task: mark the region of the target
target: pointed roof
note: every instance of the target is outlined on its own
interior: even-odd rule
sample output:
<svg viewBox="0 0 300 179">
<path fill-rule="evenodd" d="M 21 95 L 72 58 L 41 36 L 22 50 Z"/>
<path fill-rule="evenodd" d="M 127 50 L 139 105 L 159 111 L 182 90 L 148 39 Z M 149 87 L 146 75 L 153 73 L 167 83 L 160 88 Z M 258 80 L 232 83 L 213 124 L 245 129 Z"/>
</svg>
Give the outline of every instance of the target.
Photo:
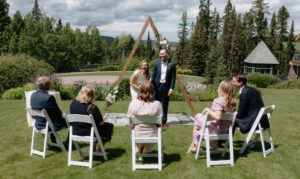
<svg viewBox="0 0 300 179">
<path fill-rule="evenodd" d="M 261 41 L 247 57 L 244 61 L 244 62 L 254 64 L 279 64 L 279 63 L 276 58 L 263 41 Z"/>
</svg>

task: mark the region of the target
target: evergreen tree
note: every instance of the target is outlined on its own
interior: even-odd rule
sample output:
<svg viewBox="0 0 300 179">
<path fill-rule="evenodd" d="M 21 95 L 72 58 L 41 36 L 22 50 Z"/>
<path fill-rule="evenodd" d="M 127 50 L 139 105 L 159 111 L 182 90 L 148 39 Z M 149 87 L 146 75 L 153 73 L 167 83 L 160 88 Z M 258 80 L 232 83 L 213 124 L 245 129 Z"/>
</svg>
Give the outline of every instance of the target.
<svg viewBox="0 0 300 179">
<path fill-rule="evenodd" d="M 294 21 L 292 21 L 288 38 L 286 50 L 286 58 L 285 56 L 287 63 L 292 60 L 293 56 L 295 52 L 295 48 L 293 43 L 294 39 Z"/>
<path fill-rule="evenodd" d="M 223 30 L 221 40 L 221 45 L 223 52 L 222 52 L 226 69 L 226 75 L 228 78 L 231 72 L 231 66 L 229 66 L 233 63 L 229 60 L 231 60 L 231 46 L 233 34 L 234 34 L 236 14 L 235 9 L 232 5 L 230 0 L 228 0 L 227 4 L 225 8 L 225 13 L 223 19 Z"/>
<path fill-rule="evenodd" d="M 17 11 L 13 16 L 12 20 L 10 24 L 10 30 L 15 33 L 15 34 L 19 36 L 21 32 L 24 28 L 24 24 L 25 26 L 23 18 L 20 12 L 21 11 Z"/>
<path fill-rule="evenodd" d="M 44 55 L 43 47 L 44 49 L 43 40 L 43 31 L 42 24 L 33 20 L 30 16 L 26 16 L 24 20 L 25 23 L 24 30 L 21 32 L 19 40 L 19 49 L 21 53 L 24 53 L 29 55 L 35 58 L 40 59 L 42 59 L 40 57 Z"/>
<path fill-rule="evenodd" d="M 34 6 L 30 14 L 30 15 L 35 21 L 39 21 L 42 20 L 42 13 L 39 7 L 39 5 L 38 0 L 35 0 Z"/>
<path fill-rule="evenodd" d="M 177 64 L 182 67 L 185 63 L 186 65 L 187 52 L 188 34 L 188 28 L 187 15 L 187 11 L 184 11 L 181 18 L 182 22 L 180 24 L 179 22 L 179 26 L 178 35 L 179 41 L 176 46 L 176 50 L 175 53 L 176 59 L 175 59 Z"/>
<path fill-rule="evenodd" d="M 89 26 L 86 31 L 87 35 L 88 33 L 89 49 L 89 55 L 88 57 L 91 64 L 104 64 L 106 52 L 107 45 L 102 39 L 100 35 L 100 33 L 97 27 L 95 26 Z"/>
<path fill-rule="evenodd" d="M 216 56 L 217 58 L 216 57 L 217 62 L 216 69 L 216 77 L 214 78 L 214 82 L 215 84 L 219 84 L 222 80 L 226 79 L 228 74 L 227 73 L 227 69 L 225 64 L 225 60 L 223 56 L 222 55 L 222 48 L 221 43 L 219 43 L 216 50 L 217 54 Z"/>
<path fill-rule="evenodd" d="M 275 54 L 275 47 L 276 41 L 276 37 L 277 33 L 276 35 L 277 26 L 276 13 L 274 12 L 272 16 L 270 25 L 269 29 L 270 29 L 268 38 L 267 42 L 268 46 L 273 54 Z"/>
<path fill-rule="evenodd" d="M 12 20 L 9 26 L 10 32 L 11 33 L 11 37 L 9 43 L 9 52 L 14 53 L 18 53 L 19 51 L 19 39 L 21 32 L 24 28 L 25 24 L 24 23 L 23 17 L 21 15 L 20 11 L 17 11 L 13 16 Z"/>
<path fill-rule="evenodd" d="M 58 32 L 62 30 L 63 29 L 63 25 L 61 19 L 59 18 L 58 22 L 57 22 L 55 31 Z"/>
<path fill-rule="evenodd" d="M 279 62 L 278 71 L 280 76 L 285 77 L 288 73 L 288 59 L 286 59 L 286 57 L 284 49 L 283 42 L 285 42 L 288 40 L 287 21 L 288 17 L 289 19 L 289 14 L 285 6 L 282 6 L 279 10 L 277 14 L 278 30 L 278 34 L 275 46 L 275 53 L 277 58 Z"/>
<path fill-rule="evenodd" d="M 236 19 L 234 34 L 233 34 L 231 46 L 229 70 L 231 74 L 230 75 L 237 73 L 242 73 L 243 61 L 246 57 L 245 48 L 246 50 L 245 44 L 248 43 L 244 40 L 246 39 L 244 32 L 243 26 L 240 15 L 238 15 Z"/>
<path fill-rule="evenodd" d="M 252 50 L 256 47 L 255 32 L 254 22 L 253 15 L 251 13 L 247 12 L 243 17 L 243 33 L 245 37 L 245 52 L 246 56 L 250 54 Z"/>
<path fill-rule="evenodd" d="M 117 36 L 118 37 L 114 38 L 113 42 L 112 42 L 110 50 L 111 51 L 110 55 L 111 53 L 111 57 L 110 57 L 112 65 L 113 64 L 117 64 L 119 62 L 120 58 L 120 54 L 121 52 L 119 48 L 118 47 L 119 41 L 119 37 Z"/>
<path fill-rule="evenodd" d="M 267 31 L 266 26 L 267 28 L 265 14 L 268 14 L 268 3 L 265 3 L 264 0 L 255 0 L 252 4 L 250 11 L 252 14 L 254 18 L 256 35 L 256 45 L 259 41 L 263 40 L 264 42 L 266 34 Z"/>
<path fill-rule="evenodd" d="M 208 60 L 206 61 L 205 76 L 209 84 L 213 83 L 215 81 L 214 77 L 215 79 L 217 72 L 217 68 L 216 68 L 219 57 L 220 59 L 221 51 L 219 51 L 218 44 L 218 36 L 220 32 L 220 18 L 216 8 L 215 8 L 211 16 L 212 17 L 211 19 L 209 31 L 209 38 L 208 43 L 210 50 L 208 57 Z"/>
<path fill-rule="evenodd" d="M 8 46 L 9 39 L 10 37 L 9 28 L 8 28 L 11 21 L 11 20 L 8 14 L 9 10 L 9 4 L 5 1 L 7 0 L 0 0 L 0 55 L 2 51 L 3 52 L 7 52 L 9 47 Z"/>
<path fill-rule="evenodd" d="M 196 23 L 194 31 L 192 38 L 190 42 L 190 56 L 189 54 L 190 62 L 190 66 L 192 70 L 195 75 L 203 75 L 205 71 L 205 68 L 206 62 L 208 58 L 209 49 L 208 44 L 209 33 L 210 11 L 210 1 L 208 0 L 200 0 L 199 12 L 198 14 Z"/>
<path fill-rule="evenodd" d="M 145 55 L 146 53 L 146 58 L 149 60 L 151 60 L 155 54 L 155 52 L 152 46 L 152 41 L 150 37 L 150 33 L 148 30 L 148 34 L 146 44 L 146 50 Z"/>
</svg>

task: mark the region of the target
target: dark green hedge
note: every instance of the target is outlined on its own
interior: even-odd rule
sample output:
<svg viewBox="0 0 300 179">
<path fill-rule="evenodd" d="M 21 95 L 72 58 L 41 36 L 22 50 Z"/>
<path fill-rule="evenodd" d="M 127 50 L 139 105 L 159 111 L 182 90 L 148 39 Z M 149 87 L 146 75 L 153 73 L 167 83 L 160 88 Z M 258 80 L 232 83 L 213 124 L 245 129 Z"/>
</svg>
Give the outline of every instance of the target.
<svg viewBox="0 0 300 179">
<path fill-rule="evenodd" d="M 45 74 L 49 74 L 53 72 L 54 68 L 45 62 L 39 61 L 29 56 L 19 54 L 21 55 L 1 55 L 0 58 L 0 94 L 1 94 L 6 90 L 11 88 L 18 87 L 22 86 L 28 82 L 31 82 L 36 81 L 35 80 L 38 75 Z"/>
</svg>

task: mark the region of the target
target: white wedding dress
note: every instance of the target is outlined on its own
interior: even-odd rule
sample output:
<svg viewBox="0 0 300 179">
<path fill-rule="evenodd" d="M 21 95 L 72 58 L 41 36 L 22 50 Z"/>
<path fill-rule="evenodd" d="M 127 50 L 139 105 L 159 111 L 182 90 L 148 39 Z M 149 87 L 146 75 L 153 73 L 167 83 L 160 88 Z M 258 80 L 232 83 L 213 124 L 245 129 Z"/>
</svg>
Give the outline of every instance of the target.
<svg viewBox="0 0 300 179">
<path fill-rule="evenodd" d="M 139 70 L 137 70 L 132 74 L 136 76 L 137 76 L 136 85 L 139 86 L 146 80 L 145 75 L 141 74 Z M 135 87 L 130 86 L 130 91 L 132 99 L 133 101 L 133 99 L 137 99 L 138 91 L 138 89 L 133 88 Z"/>
</svg>

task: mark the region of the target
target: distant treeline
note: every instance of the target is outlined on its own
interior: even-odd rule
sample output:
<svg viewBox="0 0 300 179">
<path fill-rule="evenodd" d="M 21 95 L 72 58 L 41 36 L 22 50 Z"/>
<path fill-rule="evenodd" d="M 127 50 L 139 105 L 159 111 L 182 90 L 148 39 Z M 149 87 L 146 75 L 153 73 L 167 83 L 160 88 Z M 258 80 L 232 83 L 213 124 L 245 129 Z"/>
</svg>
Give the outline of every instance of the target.
<svg viewBox="0 0 300 179">
<path fill-rule="evenodd" d="M 101 36 L 97 27 L 92 25 L 87 27 L 85 31 L 81 33 L 80 29 L 73 30 L 70 25 L 70 23 L 63 24 L 61 19 L 57 20 L 42 13 L 36 0 L 32 10 L 24 18 L 18 10 L 11 18 L 8 14 L 9 4 L 5 1 L 1 0 L 0 5 L 0 54 L 5 54 L 9 53 L 13 54 L 22 53 L 29 55 L 39 60 L 41 60 L 53 66 L 56 72 L 78 71 L 80 67 L 92 64 L 117 64 L 122 65 L 129 54 L 136 40 L 129 34 L 122 34 L 115 38 Z M 148 35 L 148 41 L 151 43 L 140 43 L 136 53 L 136 58 L 145 58 L 152 59 L 155 53 L 149 34 Z"/>
<path fill-rule="evenodd" d="M 277 58 L 280 64 L 277 69 L 280 75 L 285 76 L 288 72 L 288 62 L 292 57 L 295 51 L 292 41 L 294 37 L 294 22 L 288 27 L 289 14 L 286 7 L 282 6 L 277 12 L 273 12 L 272 18 L 269 23 L 266 17 L 268 10 L 268 4 L 261 0 L 254 0 L 250 11 L 243 14 L 237 13 L 233 4 L 228 0 L 223 17 L 220 16 L 216 9 L 211 10 L 210 0 L 200 0 L 199 12 L 195 22 L 188 23 L 187 12 L 183 12 L 179 26 L 178 33 L 179 41 L 172 49 L 172 56 L 180 68 L 191 70 L 193 74 L 207 77 L 209 83 L 216 82 L 235 73 L 242 71 L 243 61 L 247 56 L 261 40 L 265 41 L 269 48 Z M 24 18 L 18 10 L 11 18 L 8 14 L 9 10 L 9 5 L 5 0 L 0 1 L 0 54 L 12 53 L 11 54 L 23 53 L 45 62 L 53 66 L 56 72 L 78 71 L 81 67 L 88 66 L 92 64 L 101 64 L 106 65 L 117 64 L 121 66 L 125 61 L 133 47 L 135 40 L 130 34 L 121 34 L 115 38 L 103 37 L 97 27 L 92 25 L 87 27 L 83 33 L 80 29 L 72 29 L 69 23 L 63 24 L 61 19 L 55 19 L 42 13 L 36 0 L 31 11 Z M 147 40 L 140 44 L 136 53 L 136 59 L 146 58 L 152 60 L 157 57 L 158 47 L 149 34 Z"/>
<path fill-rule="evenodd" d="M 200 0 L 199 12 L 195 23 L 189 24 L 187 18 L 187 12 L 183 12 L 178 32 L 179 42 L 176 49 L 175 58 L 179 66 L 184 66 L 192 69 L 193 73 L 197 75 L 202 75 L 206 77 L 209 83 L 217 82 L 229 76 L 234 73 L 242 72 L 243 68 L 243 62 L 250 53 L 260 41 L 264 41 L 280 63 L 277 68 L 278 74 L 283 77 L 287 75 L 289 67 L 288 62 L 292 59 L 295 49 L 292 43 L 294 36 L 294 21 L 288 27 L 289 12 L 285 6 L 280 7 L 277 12 L 273 12 L 270 23 L 265 15 L 269 14 L 268 5 L 264 0 L 253 0 L 251 9 L 247 12 L 243 14 L 237 13 L 233 4 L 228 0 L 224 10 L 224 14 L 221 18 L 216 9 L 211 10 L 210 0 Z"/>
</svg>

